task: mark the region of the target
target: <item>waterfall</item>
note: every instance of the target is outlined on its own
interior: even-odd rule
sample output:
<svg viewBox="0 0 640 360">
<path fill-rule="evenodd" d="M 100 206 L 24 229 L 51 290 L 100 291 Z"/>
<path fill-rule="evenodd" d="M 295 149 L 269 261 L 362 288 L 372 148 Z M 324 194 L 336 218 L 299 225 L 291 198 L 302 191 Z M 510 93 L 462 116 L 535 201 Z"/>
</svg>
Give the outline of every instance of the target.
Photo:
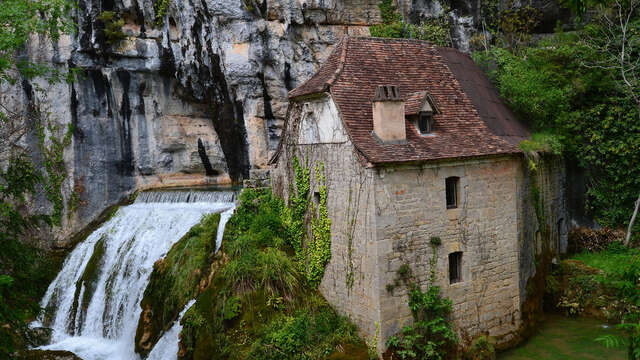
<svg viewBox="0 0 640 360">
<path fill-rule="evenodd" d="M 216 250 L 220 246 L 225 224 L 233 212 L 236 193 L 207 194 L 203 191 L 165 191 L 140 194 L 134 204 L 120 208 L 115 215 L 75 248 L 64 262 L 62 270 L 50 285 L 41 303 L 46 313 L 32 325 L 53 328 L 52 344 L 41 347 L 46 350 L 66 350 L 74 353 L 85 360 L 134 360 L 140 358 L 134 352 L 134 338 L 141 310 L 140 304 L 155 261 L 165 256 L 173 244 L 177 241 L 206 214 L 221 213 L 216 242 Z M 172 349 L 171 341 L 178 339 L 168 332 L 161 346 Z M 163 358 L 176 358 L 173 354 Z M 179 332 L 175 325 L 171 330 Z M 218 202 L 205 202 L 211 199 Z"/>
<path fill-rule="evenodd" d="M 195 302 L 195 300 L 191 300 L 180 314 L 178 318 L 170 329 L 170 330 L 164 333 L 150 353 L 146 360 L 173 360 L 177 359 L 177 353 L 179 349 L 178 342 L 179 344 L 179 335 L 182 329 L 180 322 L 186 312 Z"/>
</svg>

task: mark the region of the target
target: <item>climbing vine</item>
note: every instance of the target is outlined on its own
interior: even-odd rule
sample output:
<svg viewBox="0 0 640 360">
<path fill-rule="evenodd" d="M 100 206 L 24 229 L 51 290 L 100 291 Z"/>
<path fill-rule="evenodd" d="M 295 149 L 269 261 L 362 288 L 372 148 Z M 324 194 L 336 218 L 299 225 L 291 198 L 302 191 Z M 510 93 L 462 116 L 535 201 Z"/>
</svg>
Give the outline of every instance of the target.
<svg viewBox="0 0 640 360">
<path fill-rule="evenodd" d="M 45 127 L 39 117 L 36 117 L 36 132 L 38 139 L 38 145 L 42 154 L 42 162 L 47 175 L 43 184 L 46 196 L 53 206 L 53 211 L 51 215 L 52 223 L 59 226 L 61 225 L 62 214 L 64 210 L 64 203 L 61 188 L 64 181 L 67 175 L 63 157 L 64 149 L 70 145 L 73 127 L 70 123 L 67 127 L 67 130 L 61 139 L 55 136 L 59 131 L 59 126 L 47 120 L 46 128 L 51 136 L 47 137 Z M 51 145 L 47 146 L 47 140 Z"/>
<path fill-rule="evenodd" d="M 430 284 L 424 293 L 414 279 L 408 264 L 401 265 L 397 272 L 397 278 L 402 280 L 409 289 L 409 299 L 408 304 L 414 320 L 413 324 L 403 327 L 400 334 L 392 336 L 386 343 L 393 355 L 397 355 L 401 359 L 439 359 L 452 358 L 457 346 L 458 338 L 449 319 L 452 308 L 452 300 L 441 296 L 439 287 L 433 285 L 435 278 L 435 261 L 440 238 L 434 237 L 430 239 L 434 255 L 430 263 Z"/>
<path fill-rule="evenodd" d="M 322 279 L 326 266 L 329 262 L 331 257 L 331 221 L 328 216 L 327 201 L 327 194 L 325 168 L 323 163 L 318 162 L 315 168 L 316 180 L 318 184 L 319 201 L 317 217 L 312 220 L 311 228 L 313 236 L 313 240 L 309 247 L 309 267 L 307 276 L 310 283 L 313 287 L 317 287 Z"/>
<path fill-rule="evenodd" d="M 317 212 L 314 206 L 310 204 L 311 172 L 307 162 L 302 165 L 297 157 L 293 157 L 293 164 L 296 184 L 292 184 L 290 194 L 290 205 L 285 211 L 284 215 L 289 241 L 295 252 L 296 259 L 301 271 L 306 277 L 307 282 L 313 287 L 317 287 L 322 279 L 326 267 L 331 257 L 331 222 L 328 216 L 326 178 L 324 164 L 319 162 L 315 166 L 316 181 L 318 185 L 319 201 Z M 311 207 L 311 238 L 308 237 L 305 219 Z"/>
<path fill-rule="evenodd" d="M 348 289 L 352 289 L 354 282 L 354 277 L 353 254 L 353 231 L 355 224 L 355 214 L 349 219 L 347 219 L 348 228 L 347 237 L 347 265 L 348 267 L 346 277 L 346 285 Z M 347 218 L 351 214 L 352 196 L 352 190 L 350 187 L 349 191 L 347 213 Z"/>
</svg>

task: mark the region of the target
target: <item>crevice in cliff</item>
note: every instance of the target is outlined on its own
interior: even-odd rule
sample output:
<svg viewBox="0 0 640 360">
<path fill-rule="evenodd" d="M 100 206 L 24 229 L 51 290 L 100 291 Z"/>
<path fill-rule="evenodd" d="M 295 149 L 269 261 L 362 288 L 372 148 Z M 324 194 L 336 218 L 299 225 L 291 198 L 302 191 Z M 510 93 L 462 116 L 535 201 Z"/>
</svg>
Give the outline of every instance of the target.
<svg viewBox="0 0 640 360">
<path fill-rule="evenodd" d="M 214 176 L 219 174 L 217 170 L 213 169 L 210 160 L 208 156 L 204 145 L 201 139 L 199 137 L 197 142 L 198 148 L 198 153 L 205 169 L 205 174 L 208 176 Z"/>
<path fill-rule="evenodd" d="M 131 132 L 131 111 L 129 95 L 129 88 L 131 79 L 129 71 L 118 71 L 116 74 L 121 83 L 123 92 L 121 106 L 119 114 L 121 118 L 119 123 L 121 142 L 121 160 L 118 169 L 120 173 L 125 176 L 133 176 L 134 171 Z"/>
</svg>

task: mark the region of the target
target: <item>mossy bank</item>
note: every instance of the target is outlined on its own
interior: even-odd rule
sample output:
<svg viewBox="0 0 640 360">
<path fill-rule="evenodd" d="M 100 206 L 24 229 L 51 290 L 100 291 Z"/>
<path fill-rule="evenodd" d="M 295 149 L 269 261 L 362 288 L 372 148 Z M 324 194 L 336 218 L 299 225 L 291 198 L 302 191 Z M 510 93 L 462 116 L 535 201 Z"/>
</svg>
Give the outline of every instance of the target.
<svg viewBox="0 0 640 360">
<path fill-rule="evenodd" d="M 175 245 L 165 258 L 156 263 L 142 303 L 143 312 L 140 319 L 136 343 L 138 352 L 145 354 L 172 323 L 190 299 L 196 298 L 196 302 L 187 312 L 182 320 L 182 329 L 178 359 L 365 359 L 369 357 L 366 343 L 358 337 L 357 328 L 348 319 L 337 314 L 307 279 L 296 257 L 290 236 L 291 230 L 285 224 L 285 204 L 267 190 L 246 190 L 241 194 L 238 208 L 227 224 L 221 249 L 215 254 L 215 237 L 220 216 L 214 215 L 206 217 Z"/>
</svg>

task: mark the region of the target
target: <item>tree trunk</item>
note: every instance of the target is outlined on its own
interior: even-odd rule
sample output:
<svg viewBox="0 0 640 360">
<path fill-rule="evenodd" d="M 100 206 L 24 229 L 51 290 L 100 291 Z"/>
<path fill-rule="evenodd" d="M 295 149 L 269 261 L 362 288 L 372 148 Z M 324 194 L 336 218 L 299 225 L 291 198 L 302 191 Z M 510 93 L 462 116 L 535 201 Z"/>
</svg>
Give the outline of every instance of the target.
<svg viewBox="0 0 640 360">
<path fill-rule="evenodd" d="M 635 202 L 635 206 L 634 211 L 629 224 L 624 244 L 626 246 L 628 246 L 631 238 L 632 229 L 640 206 L 640 195 L 637 200 Z"/>
</svg>

